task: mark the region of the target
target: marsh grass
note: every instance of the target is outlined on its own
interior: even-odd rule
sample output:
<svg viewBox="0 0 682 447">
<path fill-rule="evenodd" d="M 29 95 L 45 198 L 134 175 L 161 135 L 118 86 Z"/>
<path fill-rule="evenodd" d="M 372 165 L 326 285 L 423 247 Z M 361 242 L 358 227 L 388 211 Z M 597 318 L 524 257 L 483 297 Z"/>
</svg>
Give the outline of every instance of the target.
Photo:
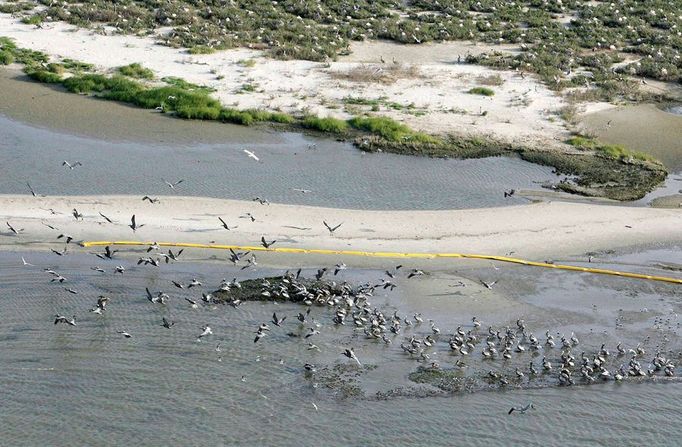
<svg viewBox="0 0 682 447">
<path fill-rule="evenodd" d="M 345 133 L 348 129 L 348 123 L 343 120 L 330 117 L 320 117 L 309 115 L 303 118 L 301 125 L 306 128 L 323 132 L 340 134 Z"/>
<path fill-rule="evenodd" d="M 468 90 L 468 94 L 473 94 L 477 95 L 488 96 L 489 97 L 494 96 L 495 92 L 491 89 L 486 87 L 475 87 Z"/>
<path fill-rule="evenodd" d="M 120 74 L 133 78 L 138 79 L 145 79 L 150 80 L 154 78 L 154 72 L 148 68 L 144 67 L 139 63 L 131 63 L 131 64 L 124 66 L 119 67 L 117 70 Z"/>
<path fill-rule="evenodd" d="M 566 142 L 570 145 L 579 149 L 594 151 L 606 157 L 621 160 L 634 160 L 654 162 L 656 160 L 647 154 L 639 151 L 632 151 L 620 145 L 617 145 L 601 143 L 592 138 L 580 135 L 578 135 L 568 139 Z"/>
<path fill-rule="evenodd" d="M 0 65 L 8 65 L 12 64 L 15 60 L 15 59 L 12 53 L 8 51 L 4 50 L 0 50 Z"/>
<path fill-rule="evenodd" d="M 436 137 L 423 133 L 414 131 L 407 126 L 396 121 L 388 117 L 368 116 L 366 117 L 355 117 L 348 120 L 348 124 L 355 129 L 362 130 L 381 137 L 389 141 L 402 141 L 406 140 L 424 143 L 438 144 L 441 140 Z"/>
</svg>

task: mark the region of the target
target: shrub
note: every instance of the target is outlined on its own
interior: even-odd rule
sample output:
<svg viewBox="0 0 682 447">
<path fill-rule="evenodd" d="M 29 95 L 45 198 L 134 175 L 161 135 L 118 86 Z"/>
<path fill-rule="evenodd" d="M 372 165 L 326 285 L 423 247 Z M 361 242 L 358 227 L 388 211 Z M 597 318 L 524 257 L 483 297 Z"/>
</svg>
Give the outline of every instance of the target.
<svg viewBox="0 0 682 447">
<path fill-rule="evenodd" d="M 251 114 L 233 109 L 227 108 L 223 108 L 220 112 L 219 119 L 226 122 L 243 125 L 251 125 L 254 121 L 253 117 Z"/>
<path fill-rule="evenodd" d="M 487 96 L 489 97 L 494 95 L 495 93 L 492 89 L 485 87 L 474 87 L 469 90 L 468 93 L 473 94 Z"/>
<path fill-rule="evenodd" d="M 329 133 L 343 133 L 347 131 L 348 123 L 342 120 L 330 117 L 323 118 L 309 115 L 303 119 L 302 124 L 303 127 Z"/>
<path fill-rule="evenodd" d="M 208 46 L 202 45 L 198 45 L 188 49 L 188 53 L 193 54 L 211 54 L 216 52 L 216 49 Z"/>
<path fill-rule="evenodd" d="M 108 80 L 105 76 L 96 74 L 86 74 L 88 75 L 73 76 L 66 79 L 63 82 L 64 87 L 69 91 L 75 93 L 86 93 L 101 92 L 108 88 Z"/>
<path fill-rule="evenodd" d="M 6 50 L 1 50 L 0 53 L 0 65 L 9 65 L 13 63 L 15 59 L 14 58 L 13 54 Z"/>
<path fill-rule="evenodd" d="M 139 79 L 153 79 L 154 75 L 153 71 L 149 69 L 144 67 L 138 63 L 131 63 L 131 64 L 124 66 L 118 68 L 118 72 L 126 76 Z"/>
<path fill-rule="evenodd" d="M 62 82 L 62 77 L 58 74 L 45 70 L 35 70 L 31 69 L 25 72 L 29 77 L 37 81 L 45 83 L 58 83 Z"/>
</svg>

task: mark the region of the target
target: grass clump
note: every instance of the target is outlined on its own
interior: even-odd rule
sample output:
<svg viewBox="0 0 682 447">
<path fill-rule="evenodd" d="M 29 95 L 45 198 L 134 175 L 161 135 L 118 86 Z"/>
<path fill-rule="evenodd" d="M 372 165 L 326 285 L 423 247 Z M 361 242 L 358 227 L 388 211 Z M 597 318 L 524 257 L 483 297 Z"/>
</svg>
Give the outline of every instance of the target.
<svg viewBox="0 0 682 447">
<path fill-rule="evenodd" d="M 11 52 L 5 50 L 1 50 L 0 53 L 0 65 L 9 65 L 11 64 L 16 60 Z"/>
<path fill-rule="evenodd" d="M 362 130 L 377 135 L 389 141 L 396 141 L 409 140 L 422 143 L 438 144 L 440 140 L 437 138 L 427 134 L 419 132 L 415 132 L 405 125 L 397 122 L 389 117 L 355 117 L 348 120 L 348 124 L 355 129 Z"/>
<path fill-rule="evenodd" d="M 181 78 L 175 77 L 163 77 L 161 80 L 167 84 L 184 90 L 199 92 L 208 93 L 215 91 L 213 88 L 201 85 L 191 83 Z"/>
<path fill-rule="evenodd" d="M 608 158 L 619 160 L 634 160 L 654 162 L 654 158 L 645 153 L 637 151 L 632 151 L 620 145 L 607 144 L 601 143 L 594 139 L 579 135 L 570 138 L 566 142 L 570 145 L 577 148 L 585 150 L 592 150 Z"/>
<path fill-rule="evenodd" d="M 123 75 L 134 78 L 139 79 L 146 79 L 150 80 L 154 78 L 154 72 L 138 63 L 131 63 L 131 64 L 124 66 L 118 68 L 118 72 Z"/>
<path fill-rule="evenodd" d="M 341 133 L 345 133 L 348 129 L 348 123 L 342 120 L 330 117 L 325 117 L 325 118 L 309 115 L 303 119 L 301 123 L 303 127 L 323 132 L 340 134 Z"/>
<path fill-rule="evenodd" d="M 198 45 L 192 47 L 188 49 L 188 53 L 195 55 L 206 54 L 212 54 L 216 52 L 215 48 L 204 45 Z"/>
<path fill-rule="evenodd" d="M 250 68 L 255 66 L 256 64 L 256 60 L 254 59 L 242 59 L 244 60 L 240 60 L 237 62 L 239 66 Z"/>
<path fill-rule="evenodd" d="M 40 15 L 36 14 L 35 15 L 27 16 L 22 18 L 21 21 L 22 23 L 32 25 L 38 25 L 42 23 L 44 18 Z"/>
<path fill-rule="evenodd" d="M 61 62 L 65 69 L 71 71 L 75 72 L 92 71 L 94 68 L 95 65 L 67 58 Z"/>
<path fill-rule="evenodd" d="M 485 87 L 473 87 L 475 88 L 471 88 L 468 92 L 469 94 L 473 94 L 491 97 L 492 95 L 493 97 L 495 93 L 492 89 Z"/>
<path fill-rule="evenodd" d="M 59 74 L 46 70 L 29 69 L 25 71 L 30 78 L 43 83 L 48 83 L 52 84 L 61 83 L 63 79 Z"/>
</svg>

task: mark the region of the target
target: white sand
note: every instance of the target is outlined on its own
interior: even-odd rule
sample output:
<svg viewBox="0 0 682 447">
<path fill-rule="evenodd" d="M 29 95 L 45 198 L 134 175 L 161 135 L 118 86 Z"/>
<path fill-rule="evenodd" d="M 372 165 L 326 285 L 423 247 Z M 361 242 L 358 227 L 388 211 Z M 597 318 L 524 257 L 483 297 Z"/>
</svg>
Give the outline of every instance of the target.
<svg viewBox="0 0 682 447">
<path fill-rule="evenodd" d="M 252 202 L 186 197 L 161 197 L 161 203 L 153 205 L 131 196 L 33 198 L 29 196 L 1 195 L 0 200 L 0 245 L 4 248 L 44 248 L 46 243 L 57 244 L 56 236 L 61 232 L 70 234 L 77 240 L 124 240 L 258 245 L 261 237 L 278 240 L 277 246 L 287 247 L 409 252 L 458 252 L 503 255 L 514 250 L 516 257 L 543 260 L 559 256 L 582 255 L 587 252 L 630 247 L 644 244 L 682 241 L 682 210 L 657 209 L 554 202 L 549 202 L 502 208 L 443 211 L 375 211 L 332 209 L 286 205 L 262 205 Z M 137 215 L 137 223 L 146 225 L 135 233 L 127 226 L 133 213 Z M 323 219 L 332 225 L 344 223 L 332 237 L 323 225 Z M 239 227 L 229 231 L 221 228 L 217 216 L 222 216 L 227 223 Z M 83 221 L 77 221 L 69 214 L 74 207 L 86 216 Z M 18 236 L 9 233 L 5 221 L 24 231 Z M 104 223 L 99 211 L 115 220 L 115 224 Z M 246 212 L 253 213 L 256 222 L 238 217 Z M 42 222 L 58 227 L 59 231 L 50 230 Z M 49 208 L 65 214 L 51 215 Z"/>
<path fill-rule="evenodd" d="M 477 135 L 492 135 L 510 142 L 540 145 L 556 144 L 568 135 L 556 113 L 564 104 L 562 99 L 528 75 L 524 80 L 514 72 L 493 70 L 479 66 L 456 63 L 458 55 L 474 54 L 490 48 L 484 46 L 459 42 L 413 46 L 398 45 L 382 42 L 353 44 L 354 55 L 326 64 L 303 61 L 280 61 L 268 59 L 259 51 L 244 49 L 223 51 L 209 55 L 190 55 L 183 50 L 156 45 L 152 38 L 116 35 L 100 35 L 88 30 L 79 30 L 65 23 L 47 23 L 42 30 L 26 24 L 6 14 L 0 14 L 0 35 L 11 37 L 20 46 L 43 51 L 58 58 L 72 58 L 95 64 L 102 71 L 138 61 L 154 71 L 158 78 L 172 76 L 216 88 L 214 95 L 226 105 L 241 108 L 262 108 L 297 113 L 308 112 L 320 115 L 347 118 L 370 108 L 344 109 L 343 99 L 349 97 L 372 99 L 384 98 L 380 113 L 405 123 L 415 129 L 435 133 L 451 133 Z M 365 84 L 332 79 L 330 72 L 344 72 L 362 65 L 368 65 L 373 69 L 388 69 L 394 57 L 400 62 L 417 66 L 422 76 L 415 79 L 401 79 L 391 85 L 372 83 Z M 492 98 L 465 93 L 476 85 L 478 77 L 496 74 L 504 80 L 502 86 L 492 86 L 496 93 Z M 392 110 L 387 103 L 414 104 L 414 110 Z M 256 92 L 242 92 L 241 87 L 246 84 L 256 85 Z M 242 66 L 239 61 L 255 59 L 254 67 Z M 511 51 L 511 47 L 495 46 L 497 50 Z"/>
</svg>

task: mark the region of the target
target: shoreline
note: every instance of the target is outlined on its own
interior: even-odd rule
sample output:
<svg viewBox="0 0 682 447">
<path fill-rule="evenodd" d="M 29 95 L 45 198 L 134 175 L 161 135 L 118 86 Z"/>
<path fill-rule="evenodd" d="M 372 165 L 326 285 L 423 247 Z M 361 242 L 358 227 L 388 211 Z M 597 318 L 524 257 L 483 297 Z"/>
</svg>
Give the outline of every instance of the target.
<svg viewBox="0 0 682 447">
<path fill-rule="evenodd" d="M 15 236 L 4 227 L 0 235 L 0 246 L 30 248 L 61 244 L 56 238 L 61 233 L 70 234 L 76 240 L 123 240 L 258 245 L 261 237 L 277 241 L 277 247 L 312 248 L 318 249 L 405 252 L 451 252 L 478 253 L 502 256 L 511 252 L 520 258 L 544 260 L 553 257 L 582 256 L 589 252 L 628 248 L 649 244 L 682 242 L 678 229 L 682 223 L 682 214 L 679 210 L 606 206 L 561 202 L 548 202 L 499 208 L 441 211 L 373 211 L 336 209 L 274 204 L 262 205 L 255 202 L 188 197 L 162 196 L 159 204 L 142 203 L 139 197 L 125 196 L 81 197 L 37 197 L 14 195 L 0 195 L 0 218 L 25 231 Z M 146 225 L 134 233 L 128 226 L 132 214 L 136 215 L 137 223 Z M 323 225 L 323 220 L 332 225 L 343 224 L 332 236 Z M 84 221 L 76 221 L 70 213 L 73 208 L 84 214 Z M 229 231 L 222 228 L 217 217 L 221 217 L 231 226 L 238 226 Z M 99 212 L 113 219 L 115 224 L 106 223 Z M 251 212 L 257 221 L 238 217 Z M 49 208 L 64 214 L 51 215 Z M 60 230 L 50 230 L 45 223 L 54 226 Z"/>
</svg>

